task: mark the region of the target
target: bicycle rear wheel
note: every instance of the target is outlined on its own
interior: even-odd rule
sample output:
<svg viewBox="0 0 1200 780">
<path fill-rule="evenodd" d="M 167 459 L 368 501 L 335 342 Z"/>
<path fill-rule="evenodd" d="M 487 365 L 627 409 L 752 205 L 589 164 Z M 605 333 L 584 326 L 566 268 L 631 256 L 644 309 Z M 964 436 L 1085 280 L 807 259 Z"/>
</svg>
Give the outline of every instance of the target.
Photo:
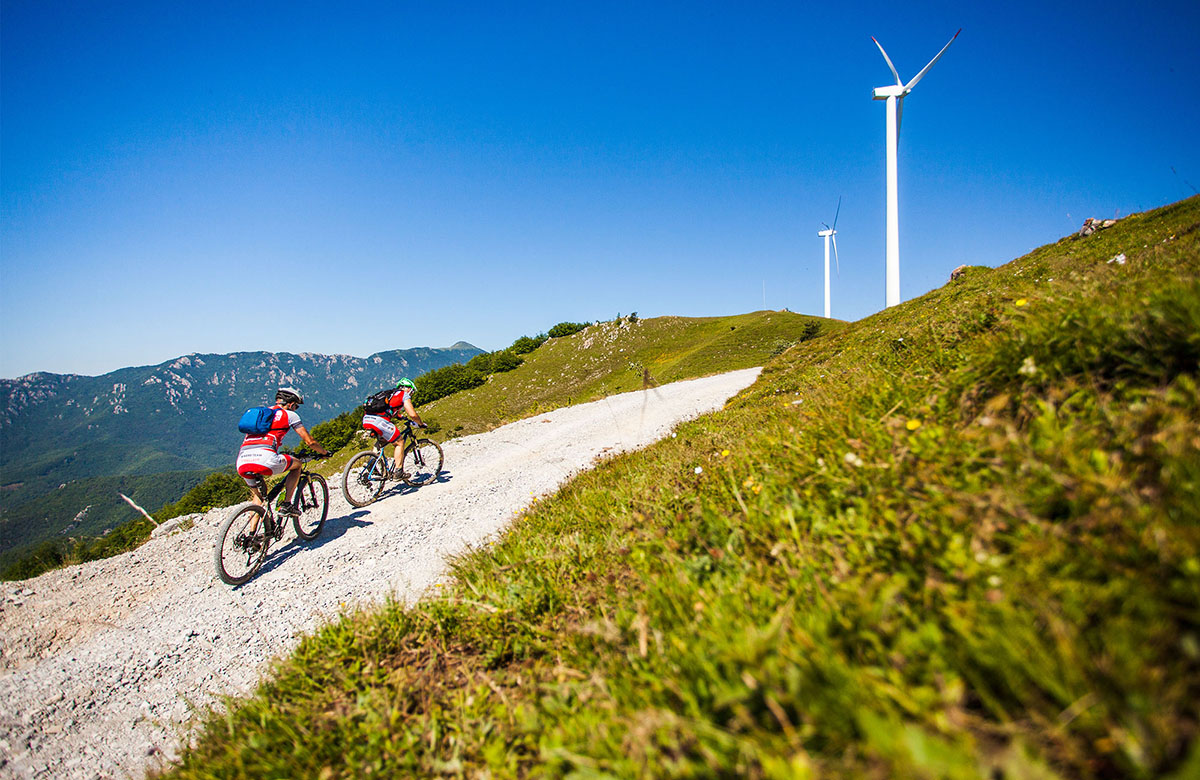
<svg viewBox="0 0 1200 780">
<path fill-rule="evenodd" d="M 218 576 L 226 584 L 239 585 L 248 581 L 257 571 L 265 558 L 269 543 L 266 533 L 265 510 L 254 503 L 244 503 L 233 508 L 220 528 L 214 551 L 214 560 Z"/>
<path fill-rule="evenodd" d="M 373 502 L 383 490 L 387 477 L 388 461 L 381 451 L 365 450 L 353 456 L 345 466 L 342 476 L 342 485 L 343 493 L 349 503 L 356 507 L 363 507 Z"/>
<path fill-rule="evenodd" d="M 430 439 L 418 439 L 406 450 L 403 457 L 401 479 L 410 486 L 419 487 L 436 480 L 440 474 L 442 469 L 444 458 L 440 445 Z"/>
<path fill-rule="evenodd" d="M 312 473 L 303 475 L 292 501 L 300 514 L 293 517 L 293 524 L 298 537 L 306 541 L 313 540 L 320 534 L 328 512 L 328 489 L 326 481 L 321 475 Z"/>
</svg>

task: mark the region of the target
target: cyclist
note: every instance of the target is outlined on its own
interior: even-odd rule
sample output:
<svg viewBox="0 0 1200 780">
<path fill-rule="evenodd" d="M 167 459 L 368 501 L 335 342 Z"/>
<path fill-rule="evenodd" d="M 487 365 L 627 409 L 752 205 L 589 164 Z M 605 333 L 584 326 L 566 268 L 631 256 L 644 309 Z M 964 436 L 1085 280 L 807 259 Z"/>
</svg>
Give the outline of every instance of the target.
<svg viewBox="0 0 1200 780">
<path fill-rule="evenodd" d="M 397 383 L 395 391 L 388 398 L 388 408 L 379 414 L 364 414 L 362 427 L 376 436 L 385 444 L 393 444 L 400 438 L 401 432 L 392 421 L 402 408 L 405 415 L 421 428 L 427 427 L 414 408 L 413 399 L 416 389 L 415 383 L 407 378 L 403 378 Z M 392 475 L 400 474 L 403 454 L 401 447 L 397 446 L 394 453 Z"/>
<path fill-rule="evenodd" d="M 237 457 L 237 471 L 251 489 L 252 501 L 260 506 L 264 505 L 264 497 L 258 493 L 256 476 L 262 478 L 288 472 L 285 482 L 285 496 L 277 511 L 282 515 L 294 516 L 299 514 L 292 503 L 292 497 L 300 475 L 301 461 L 286 453 L 279 453 L 280 443 L 289 430 L 295 430 L 304 443 L 323 456 L 329 456 L 328 451 L 314 439 L 302 423 L 296 411 L 304 401 L 299 391 L 290 387 L 279 387 L 275 397 L 276 402 L 271 408 L 278 409 L 270 429 L 265 435 L 249 434 L 245 436 Z"/>
</svg>

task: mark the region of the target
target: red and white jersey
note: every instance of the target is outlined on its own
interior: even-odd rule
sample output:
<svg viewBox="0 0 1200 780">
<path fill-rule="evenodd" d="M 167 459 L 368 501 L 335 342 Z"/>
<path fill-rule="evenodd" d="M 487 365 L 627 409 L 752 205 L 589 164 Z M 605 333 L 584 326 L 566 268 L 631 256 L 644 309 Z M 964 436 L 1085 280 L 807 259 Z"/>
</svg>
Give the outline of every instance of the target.
<svg viewBox="0 0 1200 780">
<path fill-rule="evenodd" d="M 293 430 L 301 426 L 301 419 L 297 412 L 283 409 L 280 404 L 275 404 L 270 407 L 276 409 L 276 413 L 270 429 L 265 435 L 251 434 L 246 435 L 239 451 L 266 448 L 277 453 L 282 440 L 289 430 Z"/>
<path fill-rule="evenodd" d="M 405 400 L 410 400 L 413 392 L 411 388 L 401 387 L 396 390 L 388 399 L 388 404 L 389 408 L 386 413 L 389 417 L 393 417 L 402 410 Z"/>
</svg>

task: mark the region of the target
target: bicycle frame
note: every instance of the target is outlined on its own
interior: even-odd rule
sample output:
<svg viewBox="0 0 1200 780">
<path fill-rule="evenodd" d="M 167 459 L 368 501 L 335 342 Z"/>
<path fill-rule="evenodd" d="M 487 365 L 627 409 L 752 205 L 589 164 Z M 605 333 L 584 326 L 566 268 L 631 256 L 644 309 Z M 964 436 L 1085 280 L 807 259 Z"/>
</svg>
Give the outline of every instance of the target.
<svg viewBox="0 0 1200 780">
<path fill-rule="evenodd" d="M 255 475 L 256 489 L 263 502 L 262 506 L 265 510 L 264 521 L 267 526 L 267 536 L 273 536 L 277 541 L 281 536 L 285 523 L 275 523 L 274 507 L 276 499 L 285 488 L 288 475 L 286 471 L 280 481 L 267 492 L 265 478 L 260 475 Z M 308 470 L 308 459 L 301 461 L 302 465 L 297 481 L 294 499 L 306 486 Z M 252 529 L 257 531 L 257 523 Z"/>
<path fill-rule="evenodd" d="M 343 494 L 352 506 L 365 507 L 379 497 L 388 481 L 396 479 L 414 489 L 428 483 L 441 471 L 443 456 L 440 446 L 431 440 L 418 438 L 413 422 L 405 418 L 393 438 L 393 442 L 384 441 L 377 434 L 371 447 L 353 455 L 347 462 L 342 473 Z M 393 456 L 389 457 L 385 449 L 394 442 L 396 449 Z M 399 469 L 392 469 L 393 463 L 399 463 Z M 436 450 L 436 461 L 428 460 L 433 457 Z"/>
<path fill-rule="evenodd" d="M 221 527 L 214 550 L 214 560 L 219 578 L 228 584 L 236 586 L 245 583 L 257 572 L 273 542 L 281 540 L 288 516 L 276 514 L 274 505 L 281 492 L 286 489 L 287 477 L 281 480 L 268 492 L 264 477 L 256 476 L 250 480 L 257 500 L 238 504 L 230 512 Z M 301 458 L 302 466 L 296 479 L 296 489 L 292 498 L 297 510 L 291 517 L 298 538 L 304 541 L 312 541 L 320 534 L 328 512 L 328 485 L 319 473 L 307 471 L 307 458 Z"/>
<path fill-rule="evenodd" d="M 405 417 L 400 437 L 395 443 L 398 455 L 393 455 L 393 461 L 402 462 L 405 451 L 416 445 L 417 439 L 411 420 Z M 383 460 L 387 460 L 385 449 L 390 443 L 383 442 L 380 436 L 375 435 L 374 449 L 381 455 Z"/>
</svg>

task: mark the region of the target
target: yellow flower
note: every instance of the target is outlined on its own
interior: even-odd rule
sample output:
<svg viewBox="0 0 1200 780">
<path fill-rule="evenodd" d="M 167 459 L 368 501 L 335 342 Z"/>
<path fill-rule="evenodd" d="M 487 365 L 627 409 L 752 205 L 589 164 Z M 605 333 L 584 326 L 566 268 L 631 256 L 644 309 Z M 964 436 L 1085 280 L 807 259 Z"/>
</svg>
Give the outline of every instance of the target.
<svg viewBox="0 0 1200 780">
<path fill-rule="evenodd" d="M 918 419 L 915 418 L 907 420 L 906 427 L 908 431 L 914 431 L 921 427 L 922 421 Z"/>
<path fill-rule="evenodd" d="M 753 477 L 747 477 L 743 483 L 743 487 L 750 488 L 754 486 L 754 481 Z"/>
<path fill-rule="evenodd" d="M 1026 298 L 1022 298 L 1015 301 L 1015 306 L 1020 307 L 1026 306 L 1028 302 Z"/>
<path fill-rule="evenodd" d="M 722 458 L 727 458 L 731 453 L 732 452 L 728 449 L 724 449 L 720 454 Z"/>
<path fill-rule="evenodd" d="M 758 484 L 757 484 L 752 487 L 753 492 L 757 495 L 761 493 L 762 489 L 762 485 Z"/>
</svg>

